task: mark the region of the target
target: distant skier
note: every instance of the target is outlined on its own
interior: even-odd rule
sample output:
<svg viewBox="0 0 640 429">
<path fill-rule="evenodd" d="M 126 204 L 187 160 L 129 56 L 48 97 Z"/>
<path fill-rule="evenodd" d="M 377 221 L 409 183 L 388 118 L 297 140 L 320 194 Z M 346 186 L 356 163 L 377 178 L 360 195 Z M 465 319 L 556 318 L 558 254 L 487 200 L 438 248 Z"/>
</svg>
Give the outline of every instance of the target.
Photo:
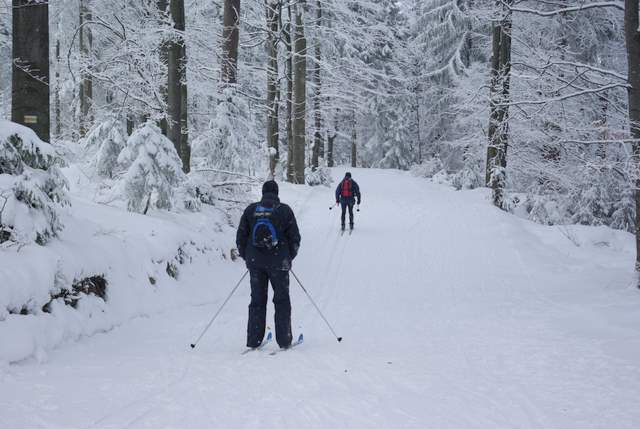
<svg viewBox="0 0 640 429">
<path fill-rule="evenodd" d="M 256 348 L 261 344 L 265 334 L 266 316 L 268 293 L 268 284 L 270 280 L 274 292 L 276 342 L 282 348 L 289 348 L 292 342 L 291 321 L 291 308 L 289 292 L 289 272 L 293 260 L 297 255 L 301 239 L 294 213 L 289 206 L 280 202 L 278 195 L 279 190 L 276 181 L 268 181 L 263 184 L 261 201 L 248 206 L 243 213 L 237 233 L 236 242 L 239 254 L 245 261 L 250 273 L 251 295 L 247 333 L 247 347 Z"/>
<path fill-rule="evenodd" d="M 361 196 L 358 184 L 353 180 L 350 172 L 347 172 L 343 180 L 338 185 L 335 192 L 336 200 L 336 204 L 341 204 L 342 213 L 341 214 L 341 227 L 344 232 L 345 226 L 345 220 L 347 207 L 349 211 L 350 229 L 352 230 L 354 226 L 354 220 L 353 207 L 356 202 L 357 197 L 357 204 L 360 205 L 361 201 Z"/>
</svg>

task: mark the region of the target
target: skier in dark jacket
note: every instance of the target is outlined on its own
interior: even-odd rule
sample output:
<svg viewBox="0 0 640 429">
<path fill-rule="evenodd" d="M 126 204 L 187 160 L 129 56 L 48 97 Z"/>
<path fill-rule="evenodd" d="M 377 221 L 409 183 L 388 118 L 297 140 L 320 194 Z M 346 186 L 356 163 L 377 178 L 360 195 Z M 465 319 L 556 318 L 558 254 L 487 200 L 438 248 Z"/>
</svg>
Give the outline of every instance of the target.
<svg viewBox="0 0 640 429">
<path fill-rule="evenodd" d="M 297 255 L 301 239 L 294 213 L 288 205 L 281 203 L 278 197 L 278 184 L 274 181 L 268 181 L 263 184 L 261 201 L 248 206 L 243 213 L 237 233 L 236 243 L 239 254 L 245 261 L 250 273 L 251 293 L 247 333 L 247 347 L 257 348 L 261 343 L 265 334 L 268 287 L 269 280 L 274 290 L 275 321 L 276 339 L 280 347 L 288 348 L 292 343 L 291 322 L 291 308 L 289 292 L 289 272 L 293 260 Z"/>
<path fill-rule="evenodd" d="M 354 225 L 354 220 L 353 207 L 356 202 L 357 197 L 357 204 L 360 205 L 361 201 L 361 196 L 359 186 L 352 178 L 350 172 L 347 172 L 343 180 L 338 185 L 335 192 L 336 200 L 336 204 L 340 204 L 342 209 L 341 218 L 341 227 L 343 231 L 345 228 L 345 220 L 347 207 L 349 211 L 350 229 L 353 229 Z"/>
</svg>

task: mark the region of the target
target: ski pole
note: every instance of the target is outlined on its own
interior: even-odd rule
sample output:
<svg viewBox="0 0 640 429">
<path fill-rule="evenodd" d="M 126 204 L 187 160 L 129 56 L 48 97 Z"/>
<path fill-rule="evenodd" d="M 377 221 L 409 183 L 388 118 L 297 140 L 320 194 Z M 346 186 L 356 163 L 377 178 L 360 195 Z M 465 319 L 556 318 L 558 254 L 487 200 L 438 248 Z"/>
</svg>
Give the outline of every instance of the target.
<svg viewBox="0 0 640 429">
<path fill-rule="evenodd" d="M 203 331 L 194 343 L 190 344 L 191 348 L 194 349 L 213 323 L 227 303 L 233 295 L 240 285 L 241 283 L 247 275 L 249 271 L 247 269 L 236 285 L 225 300 L 212 318 L 207 325 Z"/>
<path fill-rule="evenodd" d="M 329 210 L 331 210 L 335 207 L 338 206 L 339 203 L 336 203 L 336 204 L 329 207 Z"/>
<path fill-rule="evenodd" d="M 309 293 L 303 285 L 295 273 L 294 273 L 292 269 L 291 272 L 295 279 L 316 309 L 330 330 L 339 343 L 340 342 L 342 341 L 342 337 L 339 337 L 334 330 L 326 318 L 323 314 L 318 306 L 314 301 Z"/>
</svg>

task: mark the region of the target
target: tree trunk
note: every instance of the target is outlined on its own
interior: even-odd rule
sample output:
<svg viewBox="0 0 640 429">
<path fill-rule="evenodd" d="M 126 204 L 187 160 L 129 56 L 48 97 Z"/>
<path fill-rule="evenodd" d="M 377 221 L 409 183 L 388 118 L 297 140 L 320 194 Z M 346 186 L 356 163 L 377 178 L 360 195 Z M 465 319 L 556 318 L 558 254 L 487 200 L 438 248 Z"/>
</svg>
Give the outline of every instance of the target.
<svg viewBox="0 0 640 429">
<path fill-rule="evenodd" d="M 507 9 L 513 0 L 507 0 L 503 8 L 504 15 L 502 21 L 493 23 L 492 38 L 490 105 L 490 121 L 489 125 L 486 170 L 486 184 L 492 188 L 493 202 L 497 207 L 504 208 L 504 190 L 506 178 L 506 170 L 508 138 L 508 121 L 509 117 L 508 104 L 510 97 L 511 42 L 511 12 Z"/>
<path fill-rule="evenodd" d="M 639 16 L 639 4 L 638 0 L 625 0 L 625 32 L 628 66 L 628 101 L 629 117 L 631 137 L 636 140 L 640 140 L 640 47 Z M 632 146 L 635 171 L 634 177 L 636 217 L 635 222 L 636 254 L 636 259 L 635 268 L 637 273 L 640 273 L 640 142 L 635 140 Z"/>
<path fill-rule="evenodd" d="M 172 39 L 169 45 L 167 98 L 168 106 L 168 119 L 167 136 L 174 144 L 183 165 L 183 171 L 187 174 L 190 170 L 190 157 L 191 151 L 188 139 L 187 90 L 186 69 L 187 65 L 186 48 L 184 36 L 185 26 L 185 17 L 184 0 L 170 0 L 170 10 L 175 29 L 180 35 Z"/>
<path fill-rule="evenodd" d="M 356 114 L 354 110 L 353 115 L 352 140 L 351 145 L 351 166 L 355 168 L 356 166 L 357 168 L 357 125 Z"/>
<path fill-rule="evenodd" d="M 418 146 L 418 164 L 422 163 L 423 156 L 422 155 L 423 149 L 423 145 L 421 137 L 421 130 L 420 101 L 417 95 L 418 93 L 416 90 L 415 104 L 416 118 L 416 122 Z"/>
<path fill-rule="evenodd" d="M 134 118 L 132 114 L 129 112 L 126 117 L 126 122 L 127 136 L 131 136 L 134 130 L 135 126 Z"/>
<path fill-rule="evenodd" d="M 93 120 L 91 111 L 93 95 L 93 83 L 90 70 L 92 58 L 92 44 L 93 40 L 90 25 L 84 25 L 92 19 L 92 15 L 88 6 L 89 0 L 80 0 L 80 12 L 79 12 L 81 28 L 79 34 L 79 42 L 82 61 L 83 61 L 79 94 L 80 102 L 80 110 L 79 131 L 80 137 L 84 137 L 92 125 Z"/>
<path fill-rule="evenodd" d="M 305 166 L 306 126 L 305 122 L 306 108 L 306 54 L 307 44 L 304 32 L 303 17 L 304 10 L 302 4 L 294 3 L 295 21 L 294 52 L 294 86 L 293 90 L 294 94 L 293 117 L 294 165 L 294 183 L 301 184 L 305 184 Z"/>
<path fill-rule="evenodd" d="M 56 57 L 55 72 L 55 78 L 56 80 L 54 104 L 55 112 L 55 135 L 58 140 L 61 136 L 61 97 L 62 83 L 60 77 L 60 40 L 59 37 L 56 41 L 56 46 L 55 53 Z"/>
<path fill-rule="evenodd" d="M 13 14 L 12 20 L 13 26 L 12 49 L 13 54 L 12 77 L 12 121 L 26 126 L 34 130 L 40 139 L 47 142 L 50 140 L 49 49 L 48 2 L 35 4 L 29 0 L 12 0 Z"/>
<path fill-rule="evenodd" d="M 267 71 L 267 143 L 269 150 L 270 178 L 275 178 L 276 167 L 279 162 L 279 145 L 278 96 L 278 48 L 277 44 L 279 15 L 279 4 L 278 0 L 266 0 L 266 16 L 268 32 L 267 37 L 267 54 L 268 58 Z"/>
<path fill-rule="evenodd" d="M 160 89 L 159 91 L 164 105 L 164 113 L 158 124 L 163 135 L 168 136 L 168 118 L 167 120 L 168 112 L 167 113 L 168 106 L 168 80 L 160 85 Z M 168 19 L 169 12 L 168 8 L 169 4 L 169 0 L 158 0 L 157 4 L 160 15 L 161 21 L 158 25 L 162 27 L 164 22 Z M 159 57 L 162 64 L 168 67 L 170 46 L 169 41 L 163 40 L 160 48 Z"/>
<path fill-rule="evenodd" d="M 237 83 L 237 65 L 239 38 L 239 27 L 240 5 L 240 0 L 224 0 L 223 25 L 223 49 L 222 64 L 221 68 L 222 72 L 222 80 L 224 84 L 233 84 Z"/>
<path fill-rule="evenodd" d="M 293 133 L 293 50 L 292 37 L 293 25 L 291 9 L 291 5 L 288 3 L 288 21 L 284 35 L 287 50 L 286 69 L 286 75 L 287 91 L 286 96 L 287 118 L 286 124 L 287 128 L 287 142 L 288 148 L 287 171 L 287 181 L 291 183 L 295 182 L 294 152 Z"/>
<path fill-rule="evenodd" d="M 320 32 L 322 17 L 322 10 L 320 1 L 316 0 L 316 30 L 317 34 L 315 48 L 314 75 L 314 83 L 315 87 L 314 100 L 314 120 L 315 124 L 314 143 L 312 155 L 312 168 L 315 172 L 319 165 L 319 159 L 324 157 L 324 141 L 322 137 L 321 126 L 322 126 L 321 103 L 321 69 L 320 65 L 321 59 L 321 41 Z"/>
<path fill-rule="evenodd" d="M 338 124 L 337 114 L 336 112 L 335 122 L 333 130 L 326 135 L 328 136 L 327 143 L 327 167 L 334 167 L 334 142 L 337 136 Z"/>
</svg>

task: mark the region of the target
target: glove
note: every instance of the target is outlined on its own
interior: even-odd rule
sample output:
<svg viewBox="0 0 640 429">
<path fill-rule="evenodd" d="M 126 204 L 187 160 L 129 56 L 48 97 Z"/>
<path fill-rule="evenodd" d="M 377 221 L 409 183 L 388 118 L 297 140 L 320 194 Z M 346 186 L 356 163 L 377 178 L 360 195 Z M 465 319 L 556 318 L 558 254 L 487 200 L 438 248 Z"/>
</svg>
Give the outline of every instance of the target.
<svg viewBox="0 0 640 429">
<path fill-rule="evenodd" d="M 357 204 L 360 205 L 361 203 L 360 199 L 359 201 L 358 199 Z"/>
</svg>

